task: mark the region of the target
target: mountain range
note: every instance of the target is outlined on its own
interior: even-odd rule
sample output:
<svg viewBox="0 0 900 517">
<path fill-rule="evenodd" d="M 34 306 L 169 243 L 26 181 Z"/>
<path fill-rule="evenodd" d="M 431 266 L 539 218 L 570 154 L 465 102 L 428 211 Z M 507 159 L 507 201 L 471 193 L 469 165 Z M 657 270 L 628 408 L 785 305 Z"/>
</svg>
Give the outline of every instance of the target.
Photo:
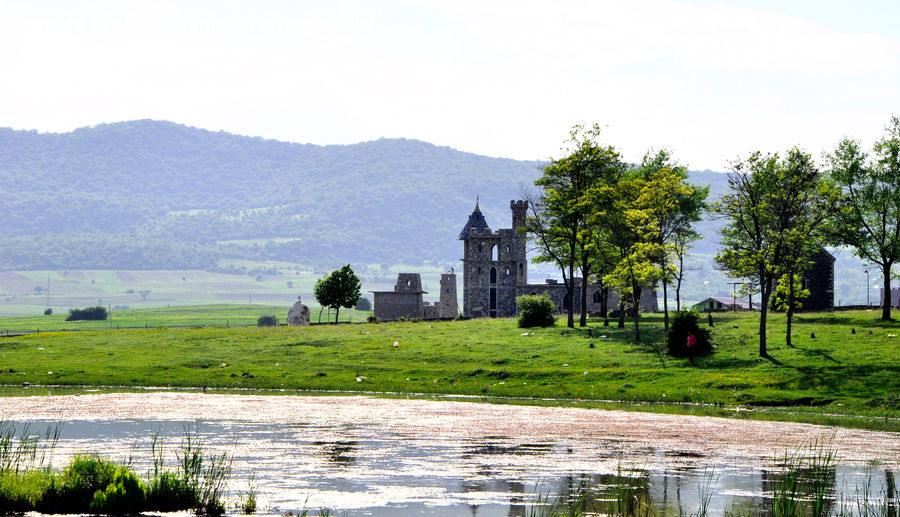
<svg viewBox="0 0 900 517">
<path fill-rule="evenodd" d="M 462 251 L 456 238 L 477 200 L 493 229 L 510 226 L 509 200 L 519 198 L 541 174 L 542 163 L 482 156 L 411 139 L 383 139 L 349 145 L 299 144 L 204 130 L 164 121 L 140 120 L 99 125 L 56 134 L 0 128 L 0 190 L 6 194 L 0 218 L 5 244 L 0 249 L 0 270 L 48 269 L 214 269 L 225 259 L 276 260 L 330 269 L 345 263 L 390 265 L 455 264 Z M 697 226 L 705 238 L 696 244 L 691 264 L 693 298 L 731 292 L 726 279 L 711 267 L 720 221 L 706 220 Z M 727 175 L 707 170 L 690 172 L 691 183 L 711 186 L 710 199 L 717 199 L 727 188 Z"/>
</svg>

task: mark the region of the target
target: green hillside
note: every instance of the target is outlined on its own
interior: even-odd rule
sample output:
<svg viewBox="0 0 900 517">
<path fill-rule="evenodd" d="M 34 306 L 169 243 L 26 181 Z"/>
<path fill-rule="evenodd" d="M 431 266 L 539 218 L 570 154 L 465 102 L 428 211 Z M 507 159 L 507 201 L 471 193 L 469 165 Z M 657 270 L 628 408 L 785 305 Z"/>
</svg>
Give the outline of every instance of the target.
<svg viewBox="0 0 900 517">
<path fill-rule="evenodd" d="M 5 243 L 0 248 L 0 271 L 155 270 L 248 273 L 228 266 L 236 261 L 285 262 L 325 272 L 350 262 L 356 267 L 375 267 L 372 274 L 381 277 L 383 268 L 405 264 L 408 270 L 444 269 L 458 260 L 462 251 L 456 238 L 477 198 L 492 229 L 510 226 L 509 199 L 519 198 L 541 173 L 541 162 L 485 157 L 415 140 L 386 139 L 349 145 L 323 146 L 282 142 L 197 129 L 169 122 L 143 120 L 94 126 L 60 134 L 0 129 L 0 190 L 8 194 L 0 218 Z M 694 246 L 683 295 L 690 300 L 731 293 L 730 281 L 712 267 L 720 221 L 705 220 L 697 228 L 706 237 Z M 864 303 L 865 276 L 859 262 L 845 253 L 838 257 L 836 303 Z M 716 171 L 690 172 L 692 183 L 711 186 L 710 197 L 716 200 L 727 188 L 727 176 Z M 533 267 L 532 281 L 558 275 L 549 267 Z M 0 292 L 23 293 L 0 283 Z"/>
<path fill-rule="evenodd" d="M 356 262 L 419 263 L 423 260 L 446 261 L 457 258 L 456 234 L 479 192 L 489 214 L 502 215 L 504 205 L 539 174 L 539 163 L 484 157 L 414 140 L 388 139 L 343 146 L 302 145 L 208 131 L 170 123 L 145 120 L 101 125 L 58 135 L 0 129 L 0 190 L 18 194 L 9 198 L 0 218 L 8 243 L 0 253 L 1 269 L 181 269 L 213 267 L 219 258 L 280 259 L 309 264 Z"/>
</svg>

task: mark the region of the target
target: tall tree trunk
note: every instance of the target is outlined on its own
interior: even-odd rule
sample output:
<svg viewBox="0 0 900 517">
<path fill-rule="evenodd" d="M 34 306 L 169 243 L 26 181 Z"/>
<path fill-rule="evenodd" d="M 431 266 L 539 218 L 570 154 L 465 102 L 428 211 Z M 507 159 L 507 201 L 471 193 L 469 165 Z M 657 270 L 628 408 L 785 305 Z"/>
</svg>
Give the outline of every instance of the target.
<svg viewBox="0 0 900 517">
<path fill-rule="evenodd" d="M 570 258 L 569 265 L 569 281 L 566 286 L 568 295 L 567 318 L 567 327 L 574 328 L 574 261 L 574 255 Z"/>
<path fill-rule="evenodd" d="M 624 328 L 625 326 L 624 322 L 625 316 L 626 305 L 624 295 L 620 293 L 619 311 L 619 315 L 617 328 Z"/>
<path fill-rule="evenodd" d="M 569 302 L 566 307 L 566 316 L 567 314 L 566 326 L 570 328 L 575 328 L 575 257 L 574 254 L 569 258 L 569 279 L 567 283 L 566 278 L 566 274 L 563 270 L 563 283 L 566 284 L 566 293 L 568 294 Z"/>
<path fill-rule="evenodd" d="M 787 308 L 786 315 L 787 320 L 786 325 L 787 334 L 786 335 L 786 346 L 792 346 L 792 320 L 794 312 L 795 295 L 794 292 L 794 274 L 793 272 L 788 275 L 788 280 L 790 283 L 788 290 Z"/>
<path fill-rule="evenodd" d="M 580 316 L 579 327 L 586 327 L 587 311 L 587 279 L 590 271 L 585 265 L 582 269 L 581 298 L 580 303 Z"/>
<path fill-rule="evenodd" d="M 679 266 L 678 273 L 676 277 L 677 282 L 676 285 L 676 311 L 681 311 L 680 298 L 680 290 L 684 274 L 683 271 L 683 256 L 679 255 Z"/>
<path fill-rule="evenodd" d="M 663 288 L 663 294 L 664 316 L 664 335 L 668 335 L 669 329 L 669 318 L 667 300 L 667 285 L 665 281 L 662 282 Z"/>
<path fill-rule="evenodd" d="M 639 310 L 641 293 L 641 289 L 636 282 L 632 282 L 633 300 L 633 312 L 635 341 L 640 343 L 639 316 Z"/>
<path fill-rule="evenodd" d="M 771 286 L 765 273 L 761 271 L 759 274 L 760 278 L 761 294 L 761 310 L 759 328 L 759 353 L 760 357 L 768 357 L 766 345 L 767 344 L 766 335 L 766 323 Z"/>
<path fill-rule="evenodd" d="M 883 289 L 884 297 L 883 295 L 882 315 L 881 319 L 887 321 L 891 319 L 891 297 L 890 275 L 892 264 L 893 263 L 885 261 L 882 267 L 883 277 Z"/>
<path fill-rule="evenodd" d="M 603 284 L 601 278 L 601 316 L 605 318 L 608 316 L 608 300 L 609 290 L 608 286 Z"/>
<path fill-rule="evenodd" d="M 337 307 L 336 309 L 335 320 L 335 324 L 339 323 L 338 322 L 338 319 L 340 307 Z"/>
</svg>

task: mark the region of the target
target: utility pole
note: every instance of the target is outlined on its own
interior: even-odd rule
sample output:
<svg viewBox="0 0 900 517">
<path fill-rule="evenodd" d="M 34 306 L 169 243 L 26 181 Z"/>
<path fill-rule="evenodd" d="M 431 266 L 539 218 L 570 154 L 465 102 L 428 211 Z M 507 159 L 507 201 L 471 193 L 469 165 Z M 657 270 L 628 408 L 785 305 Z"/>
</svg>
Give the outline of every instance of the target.
<svg viewBox="0 0 900 517">
<path fill-rule="evenodd" d="M 732 311 L 736 311 L 736 289 L 737 285 L 745 285 L 745 282 L 731 282 L 733 283 L 729 283 L 733 286 L 733 298 Z"/>
<path fill-rule="evenodd" d="M 870 282 L 869 275 L 869 271 L 868 267 L 865 271 L 867 278 L 867 301 L 866 308 L 868 309 L 870 306 Z"/>
</svg>

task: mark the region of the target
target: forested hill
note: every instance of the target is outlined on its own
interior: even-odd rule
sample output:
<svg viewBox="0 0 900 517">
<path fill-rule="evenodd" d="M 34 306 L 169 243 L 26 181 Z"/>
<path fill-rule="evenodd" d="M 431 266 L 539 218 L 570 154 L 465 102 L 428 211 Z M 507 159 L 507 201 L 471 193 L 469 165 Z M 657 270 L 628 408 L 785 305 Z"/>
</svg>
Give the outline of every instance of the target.
<svg viewBox="0 0 900 517">
<path fill-rule="evenodd" d="M 541 163 L 480 156 L 415 140 L 386 139 L 349 145 L 323 146 L 291 143 L 203 130 L 167 122 L 145 120 L 101 125 L 58 135 L 0 128 L 0 190 L 6 194 L 0 216 L 5 245 L 0 246 L 0 269 L 169 269 L 212 268 L 222 258 L 274 260 L 329 267 L 349 262 L 356 264 L 416 265 L 428 260 L 442 265 L 459 259 L 461 247 L 456 239 L 478 196 L 489 224 L 495 229 L 510 226 L 509 200 L 516 198 L 541 175 Z M 707 171 L 690 173 L 692 182 L 712 185 L 711 197 L 718 197 L 725 189 L 725 175 Z M 711 238 L 697 245 L 697 259 L 714 254 Z M 700 229 L 713 236 L 716 224 L 705 222 Z"/>
<path fill-rule="evenodd" d="M 414 140 L 386 139 L 350 145 L 323 146 L 289 143 L 203 130 L 167 122 L 143 120 L 94 126 L 58 135 L 0 128 L 0 189 L 6 194 L 0 220 L 6 242 L 0 251 L 0 268 L 118 268 L 139 269 L 209 267 L 221 257 L 282 259 L 302 263 L 418 263 L 423 260 L 446 261 L 459 258 L 457 235 L 479 193 L 488 219 L 496 226 L 508 226 L 508 202 L 540 174 L 539 163 L 479 156 Z"/>
</svg>

